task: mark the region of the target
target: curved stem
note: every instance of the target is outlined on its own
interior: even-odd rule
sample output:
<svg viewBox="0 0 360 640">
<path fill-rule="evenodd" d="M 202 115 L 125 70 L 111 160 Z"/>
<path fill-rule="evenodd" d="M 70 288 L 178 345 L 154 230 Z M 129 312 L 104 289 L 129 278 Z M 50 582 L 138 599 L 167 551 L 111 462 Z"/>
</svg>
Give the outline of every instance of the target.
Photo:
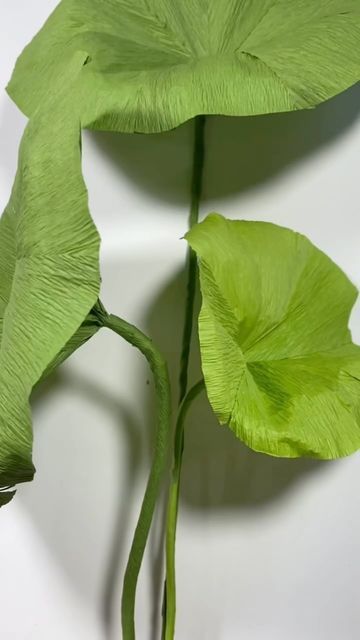
<svg viewBox="0 0 360 640">
<path fill-rule="evenodd" d="M 205 387 L 204 380 L 201 380 L 187 393 L 181 405 L 176 425 L 174 455 L 174 462 L 168 504 L 166 534 L 166 617 L 165 640 L 170 640 L 174 639 L 176 608 L 175 555 L 176 533 L 178 510 L 182 462 L 182 456 L 184 445 L 184 424 L 189 409 L 193 401 Z"/>
<path fill-rule="evenodd" d="M 138 521 L 133 540 L 123 582 L 122 605 L 122 624 L 123 640 L 135 640 L 135 597 L 138 577 L 150 528 L 159 491 L 163 473 L 166 463 L 169 439 L 171 432 L 171 392 L 168 371 L 166 362 L 150 339 L 137 328 L 116 316 L 105 314 L 103 318 L 103 325 L 115 332 L 142 352 L 148 361 L 153 373 L 158 403 L 158 424 L 153 462 Z"/>
<path fill-rule="evenodd" d="M 179 405 L 187 393 L 189 361 L 193 324 L 194 304 L 196 289 L 197 267 L 197 260 L 195 252 L 190 248 L 188 252 L 188 270 L 187 293 L 181 355 L 179 385 L 180 389 L 179 394 Z M 200 202 L 202 190 L 204 161 L 205 153 L 204 137 L 205 123 L 205 116 L 197 116 L 195 120 L 194 149 L 193 156 L 193 170 L 191 190 L 191 204 L 189 218 L 189 229 L 198 222 Z"/>
</svg>

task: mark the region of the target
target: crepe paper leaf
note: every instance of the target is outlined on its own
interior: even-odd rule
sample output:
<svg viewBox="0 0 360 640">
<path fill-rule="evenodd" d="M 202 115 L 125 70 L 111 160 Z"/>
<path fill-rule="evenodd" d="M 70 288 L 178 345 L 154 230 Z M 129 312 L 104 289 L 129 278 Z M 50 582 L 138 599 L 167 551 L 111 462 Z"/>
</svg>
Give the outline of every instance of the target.
<svg viewBox="0 0 360 640">
<path fill-rule="evenodd" d="M 66 360 L 76 351 L 92 338 L 103 326 L 103 322 L 98 313 L 97 306 L 101 304 L 99 300 L 96 306 L 92 309 L 76 332 L 68 341 L 45 370 L 39 382 L 41 382 L 50 375 Z"/>
<path fill-rule="evenodd" d="M 202 300 L 199 324 L 202 364 L 208 396 L 213 409 L 222 424 L 228 424 L 237 436 L 254 450 L 282 457 L 307 456 L 328 459 L 344 456 L 360 448 L 360 347 L 353 344 L 347 324 L 351 310 L 357 297 L 356 289 L 340 269 L 305 237 L 288 229 L 265 222 L 231 221 L 212 213 L 205 221 L 192 228 L 186 237 L 199 259 Z"/>
<path fill-rule="evenodd" d="M 31 456 L 32 450 L 32 436 L 29 397 L 32 389 L 48 366 L 57 356 L 79 328 L 98 298 L 100 281 L 99 272 L 99 238 L 88 211 L 87 194 L 81 173 L 80 122 L 71 105 L 55 94 L 43 110 L 39 109 L 27 127 L 21 145 L 18 170 L 9 204 L 0 220 L 0 486 L 6 489 L 20 482 L 31 480 L 34 472 Z M 0 494 L 1 505 L 10 500 L 13 494 L 7 492 Z M 83 66 L 83 54 L 73 61 L 77 69 Z"/>
<path fill-rule="evenodd" d="M 9 93 L 27 115 L 33 114 L 52 89 L 54 78 L 63 73 L 66 85 L 66 68 L 74 53 L 79 50 L 87 52 L 88 60 L 81 75 L 85 88 L 79 110 L 83 127 L 129 132 L 158 132 L 172 128 L 199 114 L 250 115 L 310 108 L 346 89 L 360 79 L 360 0 L 222 0 L 136 0 L 63 0 L 43 28 L 20 57 L 8 89 Z"/>
</svg>

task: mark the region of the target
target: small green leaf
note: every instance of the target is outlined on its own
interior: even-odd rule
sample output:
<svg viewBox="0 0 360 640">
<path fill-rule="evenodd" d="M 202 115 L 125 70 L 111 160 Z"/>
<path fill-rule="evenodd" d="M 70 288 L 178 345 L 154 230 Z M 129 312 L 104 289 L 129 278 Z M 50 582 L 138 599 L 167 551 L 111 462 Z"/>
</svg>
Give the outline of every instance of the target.
<svg viewBox="0 0 360 640">
<path fill-rule="evenodd" d="M 87 193 L 81 174 L 80 121 L 70 102 L 55 92 L 50 101 L 34 115 L 26 129 L 21 145 L 18 170 L 9 204 L 0 220 L 0 486 L 5 489 L 32 478 L 34 471 L 32 460 L 32 436 L 29 397 L 32 389 L 51 362 L 58 362 L 65 344 L 74 339 L 74 334 L 84 342 L 84 329 L 78 329 L 97 300 L 100 286 L 99 267 L 99 237 L 88 212 Z M 72 71 L 76 72 L 83 63 L 83 54 L 74 58 Z M 9 501 L 14 493 L 0 493 L 0 505 Z"/>
<path fill-rule="evenodd" d="M 66 71 L 75 51 L 84 51 L 89 55 L 82 72 L 85 91 L 77 96 L 82 125 L 86 127 L 120 131 L 156 132 L 170 129 L 199 114 L 250 115 L 310 108 L 344 90 L 360 79 L 360 0 L 189 0 L 63 0 L 43 28 L 20 57 L 8 89 L 10 94 L 27 115 L 33 114 L 46 98 L 59 74 L 63 75 L 66 87 Z"/>
<path fill-rule="evenodd" d="M 202 364 L 209 400 L 221 423 L 229 425 L 236 435 L 254 450 L 282 457 L 308 456 L 327 459 L 345 456 L 360 448 L 360 348 L 352 343 L 348 325 L 350 313 L 357 297 L 357 291 L 342 271 L 305 237 L 288 229 L 268 223 L 227 220 L 213 213 L 202 223 L 193 227 L 186 238 L 199 257 L 202 303 L 199 324 Z"/>
</svg>

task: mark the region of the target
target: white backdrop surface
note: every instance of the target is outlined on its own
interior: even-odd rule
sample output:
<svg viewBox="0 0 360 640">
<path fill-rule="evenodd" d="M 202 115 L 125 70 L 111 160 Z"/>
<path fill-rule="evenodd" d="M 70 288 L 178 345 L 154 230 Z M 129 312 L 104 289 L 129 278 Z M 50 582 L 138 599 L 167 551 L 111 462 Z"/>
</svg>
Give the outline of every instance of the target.
<svg viewBox="0 0 360 640">
<path fill-rule="evenodd" d="M 217 424 L 203 400 L 196 405 L 188 425 L 177 552 L 178 576 L 178 640 L 358 640 L 360 625 L 360 453 L 334 463 L 276 460 L 250 452 Z M 0 639 L 5 640 L 109 640 L 120 638 L 119 607 L 122 574 L 149 467 L 154 413 L 149 372 L 135 351 L 105 331 L 79 351 L 33 398 L 36 476 L 34 483 L 20 487 L 14 501 L 0 512 Z M 207 127 L 205 189 L 202 214 L 216 210 L 228 216 L 273 221 L 303 232 L 332 257 L 360 287 L 360 98 L 359 86 L 311 112 L 242 119 L 210 118 Z M 157 340 L 171 362 L 172 374 L 176 379 L 184 289 L 182 274 L 186 246 L 181 239 L 186 227 L 191 158 L 191 123 L 171 133 L 146 137 L 100 133 L 84 134 L 84 171 L 89 191 L 91 211 L 102 235 L 103 299 L 108 308 L 140 326 Z M 26 122 L 4 91 L 17 56 L 56 4 L 54 0 L 2 0 L 0 8 L 0 208 L 6 205 L 15 172 L 17 149 Z M 160 541 L 162 511 L 159 507 L 139 586 L 137 610 L 138 640 L 159 639 L 158 610 L 162 579 Z M 351 320 L 354 337 L 360 341 L 360 313 L 358 305 Z"/>
</svg>

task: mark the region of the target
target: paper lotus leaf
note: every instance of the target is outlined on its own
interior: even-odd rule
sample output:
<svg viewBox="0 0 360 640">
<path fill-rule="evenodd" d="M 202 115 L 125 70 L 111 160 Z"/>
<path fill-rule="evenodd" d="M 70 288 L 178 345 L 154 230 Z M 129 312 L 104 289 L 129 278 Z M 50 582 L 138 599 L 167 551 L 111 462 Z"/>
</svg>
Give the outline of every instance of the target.
<svg viewBox="0 0 360 640">
<path fill-rule="evenodd" d="M 0 220 L 0 486 L 4 489 L 31 479 L 34 472 L 32 461 L 32 435 L 29 397 L 34 386 L 78 329 L 96 302 L 99 290 L 99 237 L 88 212 L 87 193 L 81 174 L 80 123 L 69 104 L 54 95 L 52 101 L 29 122 L 21 145 L 18 170 L 9 204 Z M 0 492 L 0 505 L 9 501 L 14 492 Z M 83 65 L 79 57 L 75 66 Z M 83 328 L 79 338 L 84 339 Z"/>
<path fill-rule="evenodd" d="M 360 448 L 360 348 L 352 343 L 348 325 L 349 316 L 358 292 L 342 271 L 304 236 L 270 223 L 228 220 L 214 213 L 187 233 L 187 240 L 199 257 L 202 300 L 199 324 L 202 366 L 209 400 L 221 423 L 227 424 L 241 440 L 254 450 L 282 457 L 307 456 L 328 459 L 347 455 Z"/>
<path fill-rule="evenodd" d="M 360 0 L 63 0 L 42 29 L 20 57 L 8 89 L 10 94 L 27 115 L 33 114 L 52 89 L 53 83 L 60 73 L 66 86 L 66 69 L 75 52 L 86 52 L 89 56 L 81 74 L 84 91 L 78 95 L 82 127 L 131 132 L 158 132 L 172 128 L 198 114 L 251 115 L 310 108 L 346 89 L 360 79 Z"/>
</svg>

